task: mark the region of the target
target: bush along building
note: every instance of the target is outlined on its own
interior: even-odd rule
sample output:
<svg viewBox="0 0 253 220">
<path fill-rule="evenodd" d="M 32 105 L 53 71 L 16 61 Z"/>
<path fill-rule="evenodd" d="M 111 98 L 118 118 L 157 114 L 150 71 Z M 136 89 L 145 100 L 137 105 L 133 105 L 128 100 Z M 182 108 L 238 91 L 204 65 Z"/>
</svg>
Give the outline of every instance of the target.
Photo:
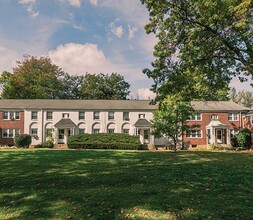
<svg viewBox="0 0 253 220">
<path fill-rule="evenodd" d="M 152 122 L 153 114 L 157 107 L 156 105 L 151 105 L 149 100 L 43 100 L 22 100 L 2 99 L 0 102 L 0 145 L 13 145 L 13 138 L 15 135 L 28 134 L 32 136 L 32 146 L 39 145 L 48 140 L 53 140 L 55 145 L 66 145 L 69 136 L 82 133 L 121 133 L 139 136 L 141 144 L 147 144 L 151 150 L 157 145 L 166 145 L 166 139 L 162 138 L 156 140 L 152 134 Z M 186 132 L 183 137 L 183 141 L 188 143 L 191 147 L 204 146 L 215 144 L 230 145 L 232 137 L 242 128 L 247 127 L 253 134 L 253 112 L 248 109 L 233 102 L 219 101 L 198 102 L 191 102 L 192 106 L 196 111 L 196 115 L 187 122 L 189 125 L 194 124 L 200 125 L 196 129 Z"/>
</svg>

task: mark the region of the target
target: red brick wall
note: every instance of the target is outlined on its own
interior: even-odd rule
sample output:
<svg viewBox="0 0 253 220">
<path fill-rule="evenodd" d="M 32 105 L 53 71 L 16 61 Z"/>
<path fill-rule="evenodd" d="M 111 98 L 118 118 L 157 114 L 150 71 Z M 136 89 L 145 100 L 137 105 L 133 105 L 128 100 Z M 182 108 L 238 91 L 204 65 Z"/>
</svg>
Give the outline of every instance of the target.
<svg viewBox="0 0 253 220">
<path fill-rule="evenodd" d="M 185 133 L 184 135 L 184 142 L 189 142 L 193 145 L 206 145 L 207 143 L 207 139 L 206 126 L 210 123 L 211 119 L 211 117 L 213 114 L 217 114 L 218 116 L 218 120 L 222 123 L 230 126 L 230 129 L 240 129 L 241 123 L 241 116 L 239 113 L 238 116 L 239 121 L 229 121 L 228 118 L 228 112 L 215 112 L 217 113 L 211 112 L 205 112 L 203 113 L 202 114 L 202 121 L 190 121 L 186 124 L 190 125 L 197 124 L 201 126 L 198 128 L 196 128 L 196 130 L 198 129 L 202 130 L 202 138 L 187 138 Z"/>
<path fill-rule="evenodd" d="M 13 145 L 13 138 L 3 138 L 2 135 L 2 129 L 20 129 L 20 134 L 24 134 L 24 113 L 22 110 L 20 113 L 20 119 L 18 120 L 3 120 L 3 112 L 0 112 L 0 145 Z"/>
</svg>

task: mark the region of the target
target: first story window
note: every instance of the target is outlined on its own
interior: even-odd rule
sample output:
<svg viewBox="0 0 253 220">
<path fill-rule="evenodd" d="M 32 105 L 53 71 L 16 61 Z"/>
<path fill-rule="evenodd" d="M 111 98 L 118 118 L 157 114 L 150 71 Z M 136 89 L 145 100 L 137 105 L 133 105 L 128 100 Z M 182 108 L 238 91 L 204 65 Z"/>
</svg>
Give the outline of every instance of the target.
<svg viewBox="0 0 253 220">
<path fill-rule="evenodd" d="M 85 129 L 81 128 L 79 128 L 79 134 L 84 134 L 85 133 Z"/>
<path fill-rule="evenodd" d="M 93 134 L 100 133 L 100 129 L 93 129 L 92 132 Z"/>
<path fill-rule="evenodd" d="M 46 138 L 52 138 L 53 136 L 53 129 L 51 128 L 47 129 L 46 130 Z"/>
<path fill-rule="evenodd" d="M 235 129 L 231 130 L 230 131 L 230 138 L 232 138 L 236 137 L 236 136 L 239 132 L 239 130 L 233 130 Z"/>
<path fill-rule="evenodd" d="M 202 136 L 202 131 L 200 130 L 188 130 L 186 133 L 186 137 L 191 138 L 201 138 Z"/>
<path fill-rule="evenodd" d="M 31 135 L 33 138 L 37 138 L 38 136 L 38 129 L 36 128 L 32 128 L 31 131 Z"/>
<path fill-rule="evenodd" d="M 123 129 L 122 132 L 124 134 L 129 134 L 129 129 Z"/>
<path fill-rule="evenodd" d="M 20 135 L 20 129 L 2 129 L 2 137 L 5 138 L 13 138 L 15 136 Z"/>
<path fill-rule="evenodd" d="M 108 129 L 108 133 L 116 133 L 114 131 L 116 130 L 114 129 Z"/>
</svg>

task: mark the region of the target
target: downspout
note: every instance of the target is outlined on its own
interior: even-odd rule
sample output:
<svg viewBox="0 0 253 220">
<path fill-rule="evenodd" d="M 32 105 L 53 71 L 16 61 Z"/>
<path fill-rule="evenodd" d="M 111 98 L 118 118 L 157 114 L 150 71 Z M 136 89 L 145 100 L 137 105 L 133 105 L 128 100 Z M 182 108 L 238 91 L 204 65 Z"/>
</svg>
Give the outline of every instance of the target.
<svg viewBox="0 0 253 220">
<path fill-rule="evenodd" d="M 42 140 L 43 143 L 44 141 L 44 114 L 43 109 L 41 109 L 42 117 L 42 124 L 41 122 L 42 126 L 42 130 L 41 128 L 42 132 L 42 136 L 41 134 Z"/>
</svg>

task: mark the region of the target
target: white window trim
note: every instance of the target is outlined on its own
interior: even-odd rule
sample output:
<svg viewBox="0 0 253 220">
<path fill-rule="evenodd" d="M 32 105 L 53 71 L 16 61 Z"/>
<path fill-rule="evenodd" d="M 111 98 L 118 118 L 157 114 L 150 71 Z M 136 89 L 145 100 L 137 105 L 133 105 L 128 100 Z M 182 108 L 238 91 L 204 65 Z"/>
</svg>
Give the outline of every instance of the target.
<svg viewBox="0 0 253 220">
<path fill-rule="evenodd" d="M 228 115 L 228 120 L 230 121 L 239 121 L 239 113 L 233 112 L 229 112 Z M 230 119 L 229 115 L 232 114 L 232 119 Z M 237 119 L 235 120 L 235 115 L 237 115 Z"/>
<path fill-rule="evenodd" d="M 202 121 L 202 113 L 198 113 L 193 116 L 191 116 L 191 118 L 187 121 Z M 197 119 L 198 117 L 197 118 L 198 114 L 200 115 L 200 119 Z"/>
<path fill-rule="evenodd" d="M 203 133 L 202 130 L 189 130 L 190 134 L 191 135 L 187 136 L 187 131 L 186 134 L 186 138 L 196 138 L 198 139 L 202 138 Z M 192 131 L 200 131 L 201 136 L 199 138 L 198 136 L 194 137 L 192 135 Z"/>
<path fill-rule="evenodd" d="M 7 112 L 7 118 L 2 117 L 4 121 L 5 120 L 20 120 L 21 116 L 20 118 L 20 112 L 19 111 L 3 111 L 3 116 L 4 114 L 4 112 Z M 10 117 L 11 112 L 13 112 L 13 118 Z M 19 116 L 17 119 L 17 114 Z"/>
<path fill-rule="evenodd" d="M 2 138 L 14 138 L 15 136 L 20 134 L 20 129 L 18 128 L 4 128 L 2 129 Z M 3 136 L 4 132 L 3 131 L 6 130 L 7 130 L 7 137 L 4 137 L 4 134 Z M 11 137 L 9 136 L 10 132 L 11 129 L 12 131 L 13 136 Z M 16 130 L 18 130 L 18 134 L 16 134 Z"/>
</svg>

